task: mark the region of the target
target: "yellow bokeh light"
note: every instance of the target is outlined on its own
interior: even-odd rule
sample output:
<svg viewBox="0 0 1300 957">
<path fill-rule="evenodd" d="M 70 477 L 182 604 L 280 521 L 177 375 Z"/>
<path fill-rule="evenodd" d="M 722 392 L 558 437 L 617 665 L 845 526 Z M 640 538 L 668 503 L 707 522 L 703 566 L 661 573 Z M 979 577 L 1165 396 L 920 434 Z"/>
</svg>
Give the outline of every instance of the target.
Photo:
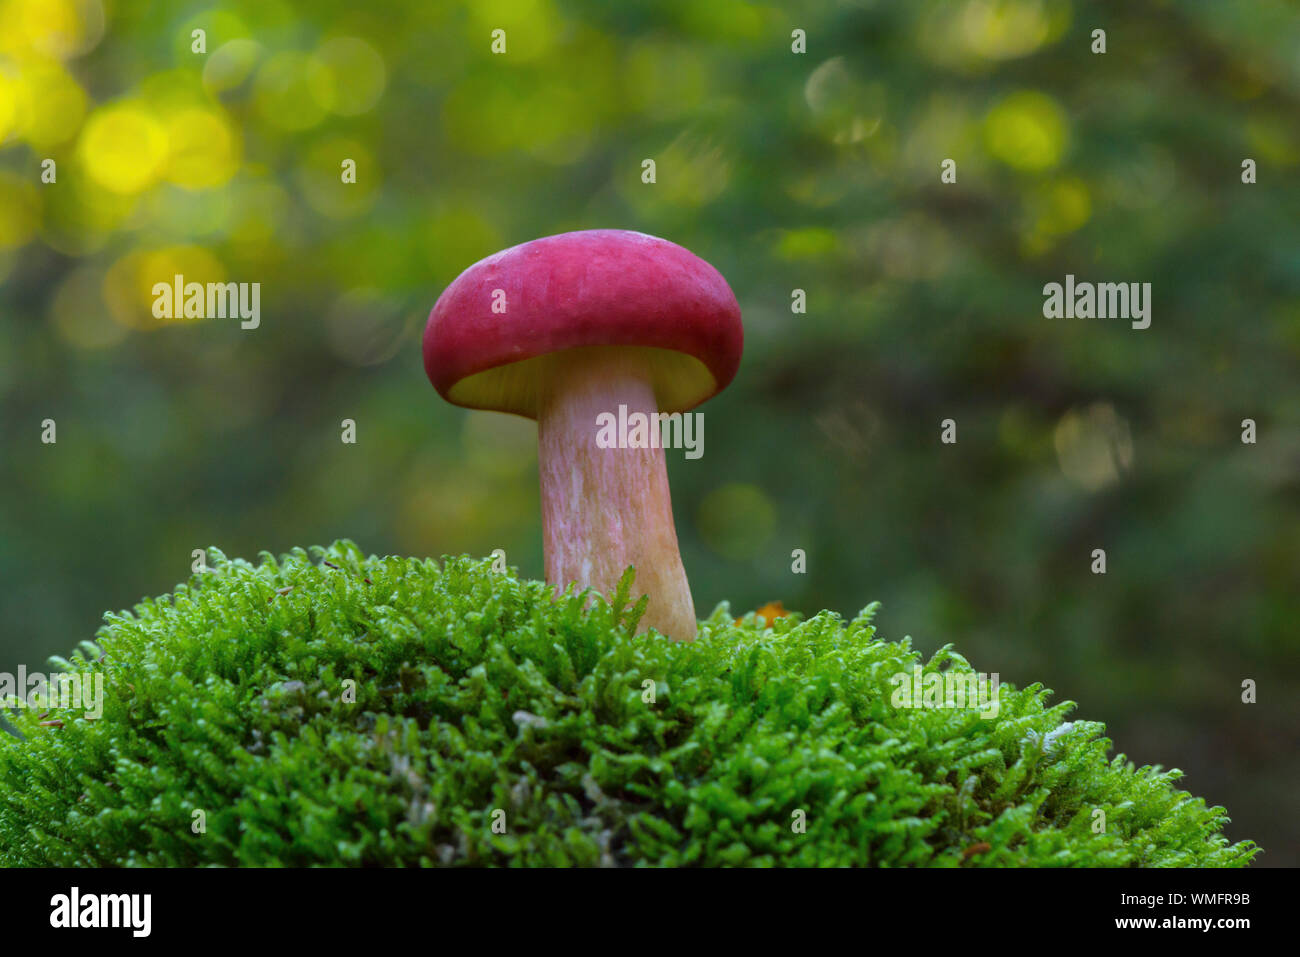
<svg viewBox="0 0 1300 957">
<path fill-rule="evenodd" d="M 195 71 L 177 68 L 152 74 L 141 80 L 131 100 L 156 119 L 162 122 L 179 112 L 187 109 L 212 108 L 212 99 L 203 87 L 201 78 Z"/>
<path fill-rule="evenodd" d="M 23 90 L 19 79 L 0 68 L 0 144 L 3 144 L 10 134 L 16 132 L 20 124 L 20 118 L 19 111 Z"/>
<path fill-rule="evenodd" d="M 240 144 L 235 130 L 220 116 L 208 110 L 188 109 L 180 112 L 169 119 L 167 130 L 170 149 L 166 176 L 169 181 L 189 189 L 200 189 L 220 185 L 231 179 L 239 165 Z"/>
<path fill-rule="evenodd" d="M 967 73 L 984 73 L 992 63 L 1029 56 L 1062 39 L 1070 29 L 1072 14 L 1071 0 L 965 0 L 961 3 L 952 2 L 918 5 L 922 12 L 917 24 L 919 46 L 931 60 Z"/>
<path fill-rule="evenodd" d="M 25 99 L 26 122 L 20 132 L 29 143 L 39 148 L 46 148 L 60 144 L 72 138 L 80 127 L 85 114 L 87 102 L 86 94 L 73 78 L 56 62 L 28 64 L 23 70 L 22 83 L 22 94 Z"/>
<path fill-rule="evenodd" d="M 512 62 L 532 60 L 549 52 L 555 43 L 557 27 L 562 19 L 548 0 L 478 0 L 470 6 L 469 43 L 474 47 L 488 51 L 493 40 L 493 30 L 505 31 L 506 54 Z"/>
<path fill-rule="evenodd" d="M 168 157 L 168 139 L 164 127 L 141 107 L 128 103 L 121 103 L 95 111 L 83 130 L 78 146 L 78 155 L 86 171 L 93 181 L 109 191 L 122 195 L 132 195 L 143 191 L 158 181 L 166 165 Z"/>
<path fill-rule="evenodd" d="M 1026 171 L 1040 171 L 1052 168 L 1060 162 L 1068 143 L 1068 127 L 1064 112 L 1050 97 L 1035 91 L 1021 91 L 1005 97 L 987 115 L 984 126 L 986 146 L 990 154 L 1013 168 Z"/>
<path fill-rule="evenodd" d="M 1055 32 L 1058 36 L 1062 25 L 1054 32 L 1051 16 L 1043 0 L 971 0 L 966 5 L 960 18 L 965 41 L 970 50 L 981 56 L 991 59 L 1010 59 L 1028 55 L 1043 46 Z M 1068 7 L 1064 7 L 1064 21 L 1068 23 Z M 1058 5 L 1058 23 L 1062 9 Z"/>
<path fill-rule="evenodd" d="M 82 55 L 94 47 L 102 37 L 104 28 L 104 14 L 100 0 L 0 0 L 0 51 L 24 60 L 33 57 L 54 57 L 62 60 Z"/>
<path fill-rule="evenodd" d="M 220 283 L 226 280 L 226 267 L 211 253 L 200 246 L 182 245 L 129 253 L 108 269 L 103 282 L 103 298 L 115 320 L 129 329 L 150 329 L 176 322 L 195 321 L 185 319 L 179 309 L 173 319 L 158 319 L 153 316 L 154 296 L 152 290 L 156 283 L 173 283 L 175 276 L 182 275 L 185 283 Z"/>
</svg>

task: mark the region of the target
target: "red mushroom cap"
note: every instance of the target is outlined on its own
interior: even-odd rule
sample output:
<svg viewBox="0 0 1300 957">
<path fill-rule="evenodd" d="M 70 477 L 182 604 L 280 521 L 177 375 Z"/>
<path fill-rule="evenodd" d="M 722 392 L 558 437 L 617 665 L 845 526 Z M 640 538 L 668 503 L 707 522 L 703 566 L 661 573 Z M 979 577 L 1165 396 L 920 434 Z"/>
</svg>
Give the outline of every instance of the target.
<svg viewBox="0 0 1300 957">
<path fill-rule="evenodd" d="M 692 408 L 728 386 L 738 368 L 744 339 L 739 306 L 724 277 L 708 263 L 676 244 L 635 231 L 604 229 L 559 234 L 518 245 L 489 256 L 462 272 L 441 295 L 430 314 L 422 342 L 426 372 L 440 395 L 453 404 L 535 417 L 541 387 L 548 376 L 562 375 L 563 351 L 596 347 L 637 348 L 645 353 L 661 412 L 679 412 Z"/>
</svg>

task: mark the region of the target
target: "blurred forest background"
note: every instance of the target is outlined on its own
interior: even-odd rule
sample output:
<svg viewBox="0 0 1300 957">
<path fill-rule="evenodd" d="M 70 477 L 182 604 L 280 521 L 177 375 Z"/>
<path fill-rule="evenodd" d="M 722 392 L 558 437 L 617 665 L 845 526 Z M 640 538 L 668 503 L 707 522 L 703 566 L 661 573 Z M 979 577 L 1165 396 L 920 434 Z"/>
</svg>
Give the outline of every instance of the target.
<svg viewBox="0 0 1300 957">
<path fill-rule="evenodd" d="M 244 557 L 347 537 L 377 554 L 506 553 L 525 575 L 542 576 L 534 424 L 455 408 L 439 400 L 422 372 L 419 338 L 434 299 L 464 267 L 503 247 L 563 230 L 622 226 L 665 237 L 712 261 L 735 288 L 747 325 L 745 362 L 732 388 L 707 405 L 704 458 L 668 457 L 679 536 L 701 616 L 728 599 L 736 615 L 774 598 L 807 614 L 826 607 L 848 616 L 881 599 L 880 630 L 928 652 L 950 641 L 980 669 L 1021 685 L 1039 680 L 1107 726 L 1119 753 L 1187 771 L 1185 786 L 1231 812 L 1230 837 L 1261 842 L 1260 866 L 1300 863 L 1300 635 L 1300 14 L 1292 3 L 847 0 L 813 2 L 494 0 L 360 4 L 338 0 L 0 0 L 0 670 L 35 669 L 94 633 L 101 615 L 187 578 L 193 549 L 211 544 Z M 236 320 L 155 321 L 150 286 L 178 273 L 193 281 L 261 282 L 261 328 L 243 331 Z M 1152 327 L 1136 332 L 1124 320 L 1044 319 L 1042 287 L 1070 273 L 1080 280 L 1153 283 Z M 1240 703 L 1245 678 L 1259 682 L 1259 704 Z M 942 419 L 957 421 L 957 445 L 940 444 Z M 1091 574 L 1093 548 L 1107 550 L 1108 574 Z M 339 182 L 343 158 L 357 161 L 356 185 Z M 340 442 L 342 419 L 357 421 L 357 445 Z M 57 445 L 40 443 L 43 419 L 57 421 Z M 1241 442 L 1241 419 L 1258 423 L 1258 444 Z M 940 163 L 956 160 L 957 184 L 940 184 Z M 1258 184 L 1242 184 L 1242 159 L 1258 163 Z M 793 549 L 807 550 L 807 574 L 791 574 Z M 657 183 L 641 183 L 642 159 L 656 159 Z M 490 52 L 492 30 L 506 30 L 507 53 Z M 793 289 L 806 290 L 807 314 L 791 313 Z M 794 29 L 807 31 L 807 53 L 791 52 Z M 45 158 L 56 160 L 57 182 L 40 181 Z M 1096 28 L 1106 30 L 1107 53 L 1091 52 Z"/>
</svg>

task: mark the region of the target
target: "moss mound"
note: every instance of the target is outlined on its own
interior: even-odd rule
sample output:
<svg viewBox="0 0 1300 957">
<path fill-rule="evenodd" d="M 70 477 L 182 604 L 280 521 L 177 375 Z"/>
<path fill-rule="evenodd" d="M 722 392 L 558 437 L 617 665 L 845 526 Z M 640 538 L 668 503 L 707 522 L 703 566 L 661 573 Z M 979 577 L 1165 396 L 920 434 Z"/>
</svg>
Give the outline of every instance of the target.
<svg viewBox="0 0 1300 957">
<path fill-rule="evenodd" d="M 490 561 L 368 558 L 345 542 L 251 564 L 210 551 L 210 569 L 168 595 L 114 616 L 71 661 L 52 660 L 51 671 L 104 673 L 104 713 L 98 721 L 63 712 L 61 728 L 29 710 L 11 712 L 23 739 L 0 733 L 0 860 L 11 865 L 991 865 L 1240 866 L 1257 850 L 1221 836 L 1225 813 L 1173 787 L 1180 774 L 1105 758 L 1110 745 L 1096 722 L 1062 723 L 1072 703 L 1046 707 L 1046 689 L 1002 687 L 998 717 L 984 720 L 975 709 L 894 708 L 890 677 L 921 663 L 907 642 L 879 641 L 870 622 L 874 606 L 847 624 L 833 614 L 734 624 L 725 605 L 713 612 L 693 645 L 633 633 L 639 612 L 622 593 L 585 611 L 580 595 L 552 600 L 543 584 L 492 571 Z M 923 670 L 969 673 L 968 662 L 945 647 Z M 1097 808 L 1105 812 L 1105 831 L 1094 833 Z"/>
</svg>

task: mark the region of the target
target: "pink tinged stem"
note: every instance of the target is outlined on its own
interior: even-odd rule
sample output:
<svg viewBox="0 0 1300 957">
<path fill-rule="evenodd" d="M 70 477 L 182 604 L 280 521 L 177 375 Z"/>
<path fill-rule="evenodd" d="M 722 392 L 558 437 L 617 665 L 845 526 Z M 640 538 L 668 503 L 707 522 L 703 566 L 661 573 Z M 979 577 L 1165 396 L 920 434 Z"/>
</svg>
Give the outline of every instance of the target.
<svg viewBox="0 0 1300 957">
<path fill-rule="evenodd" d="M 649 594 L 649 605 L 639 624 L 639 632 L 652 627 L 677 640 L 693 640 L 698 632 L 694 608 L 675 533 L 664 453 L 656 438 L 653 448 L 601 448 L 597 443 L 598 417 L 607 412 L 618 418 L 620 405 L 626 406 L 628 416 L 641 411 L 653 425 L 657 406 L 653 387 L 638 355 L 628 352 L 575 350 L 564 355 L 539 406 L 539 463 L 547 582 L 562 588 L 572 582 L 612 596 L 627 565 L 635 566 L 634 595 Z"/>
</svg>

